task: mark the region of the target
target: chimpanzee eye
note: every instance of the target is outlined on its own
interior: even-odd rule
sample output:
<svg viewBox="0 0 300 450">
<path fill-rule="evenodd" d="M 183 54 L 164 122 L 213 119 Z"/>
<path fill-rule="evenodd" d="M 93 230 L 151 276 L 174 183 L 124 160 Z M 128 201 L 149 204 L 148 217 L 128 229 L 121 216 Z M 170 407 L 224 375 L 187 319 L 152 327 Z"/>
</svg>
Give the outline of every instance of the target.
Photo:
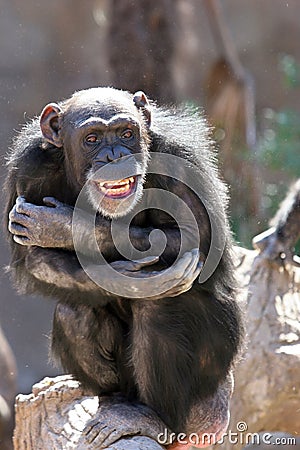
<svg viewBox="0 0 300 450">
<path fill-rule="evenodd" d="M 101 140 L 96 134 L 92 133 L 93 134 L 90 134 L 85 137 L 85 141 L 88 143 L 96 143 L 96 142 Z"/>
<path fill-rule="evenodd" d="M 129 139 L 133 137 L 133 131 L 131 129 L 127 129 L 121 134 L 121 138 L 124 139 Z"/>
</svg>

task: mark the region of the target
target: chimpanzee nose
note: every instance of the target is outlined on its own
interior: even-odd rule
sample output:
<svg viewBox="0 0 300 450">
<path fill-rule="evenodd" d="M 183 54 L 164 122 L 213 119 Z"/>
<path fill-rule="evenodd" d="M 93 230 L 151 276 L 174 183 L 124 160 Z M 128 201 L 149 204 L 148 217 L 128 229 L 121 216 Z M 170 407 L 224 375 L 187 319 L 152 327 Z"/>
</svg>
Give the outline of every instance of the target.
<svg viewBox="0 0 300 450">
<path fill-rule="evenodd" d="M 127 148 L 120 146 L 114 146 L 110 147 L 104 147 L 98 154 L 95 159 L 95 163 L 105 164 L 111 162 L 120 158 L 124 156 L 128 156 L 132 154 L 131 153 Z"/>
</svg>

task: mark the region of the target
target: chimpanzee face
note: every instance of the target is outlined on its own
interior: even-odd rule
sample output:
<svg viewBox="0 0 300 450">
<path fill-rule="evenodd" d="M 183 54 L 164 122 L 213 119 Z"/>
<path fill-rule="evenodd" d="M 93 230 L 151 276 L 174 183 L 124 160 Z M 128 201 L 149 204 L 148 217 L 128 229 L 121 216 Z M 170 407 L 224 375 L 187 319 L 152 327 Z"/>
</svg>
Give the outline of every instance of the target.
<svg viewBox="0 0 300 450">
<path fill-rule="evenodd" d="M 139 93 L 132 97 L 129 93 L 106 88 L 95 88 L 75 94 L 70 100 L 59 106 L 55 104 L 50 104 L 45 107 L 41 116 L 41 126 L 42 132 L 47 141 L 64 149 L 66 170 L 69 176 L 80 189 L 87 183 L 88 197 L 93 207 L 104 215 L 112 218 L 126 215 L 135 205 L 141 196 L 147 167 L 149 142 L 148 129 L 150 118 L 147 99 L 144 93 Z"/>
</svg>

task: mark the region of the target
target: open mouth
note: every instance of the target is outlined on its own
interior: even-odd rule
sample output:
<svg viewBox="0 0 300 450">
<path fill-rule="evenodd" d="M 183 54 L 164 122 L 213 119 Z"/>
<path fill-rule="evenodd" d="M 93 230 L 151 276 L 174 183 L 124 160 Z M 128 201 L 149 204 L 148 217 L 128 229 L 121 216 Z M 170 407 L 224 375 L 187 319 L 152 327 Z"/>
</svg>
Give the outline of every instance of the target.
<svg viewBox="0 0 300 450">
<path fill-rule="evenodd" d="M 103 195 L 107 197 L 114 198 L 124 198 L 128 196 L 133 193 L 136 187 L 137 177 L 133 176 L 128 178 L 120 180 L 108 181 L 99 182 L 97 181 L 94 182 L 97 187 Z"/>
</svg>

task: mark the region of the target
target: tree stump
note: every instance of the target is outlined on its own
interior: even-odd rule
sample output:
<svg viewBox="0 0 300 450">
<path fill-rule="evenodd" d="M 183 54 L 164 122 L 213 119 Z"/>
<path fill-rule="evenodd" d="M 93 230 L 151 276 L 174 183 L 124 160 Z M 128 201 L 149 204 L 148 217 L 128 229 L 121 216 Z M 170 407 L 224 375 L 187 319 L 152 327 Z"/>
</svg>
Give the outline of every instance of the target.
<svg viewBox="0 0 300 450">
<path fill-rule="evenodd" d="M 3 333 L 0 327 L 0 375 L 1 373 L 0 382 L 0 450 L 12 450 L 11 436 L 13 429 L 13 409 L 14 399 L 17 391 L 16 388 L 16 380 L 17 372 L 15 359 L 12 351 Z"/>
<path fill-rule="evenodd" d="M 107 412 L 112 416 L 111 424 L 115 427 L 120 429 L 124 428 L 123 418 L 119 412 L 122 405 L 117 398 L 104 399 L 102 403 L 97 396 L 92 396 L 85 392 L 77 381 L 73 380 L 71 376 L 66 375 L 53 378 L 46 378 L 39 383 L 34 385 L 30 395 L 18 395 L 16 401 L 16 424 L 13 441 L 15 450 L 43 450 L 48 449 L 55 450 L 61 449 L 68 450 L 75 449 L 79 450 L 98 449 L 97 442 L 88 442 L 82 433 L 89 421 L 94 418 L 98 421 L 107 420 Z M 148 436 L 131 436 L 130 423 L 130 414 L 128 414 L 128 428 L 121 439 L 107 448 L 111 450 L 159 450 L 163 448 L 151 436 L 164 431 L 162 422 L 155 419 L 150 411 L 148 416 L 146 409 L 140 410 L 134 409 L 134 421 L 143 420 L 143 429 L 147 431 Z"/>
<path fill-rule="evenodd" d="M 237 450 L 244 448 L 247 433 L 257 433 L 262 431 L 275 432 L 286 432 L 295 436 L 299 435 L 300 413 L 300 284 L 300 268 L 293 265 L 279 265 L 258 252 L 239 249 L 239 264 L 238 269 L 244 288 L 242 293 L 245 303 L 245 313 L 247 340 L 245 353 L 235 372 L 235 387 L 231 405 L 231 418 L 229 430 L 238 433 L 241 441 L 233 446 Z M 221 447 L 227 450 L 232 450 L 232 445 L 226 437 Z"/>
</svg>

